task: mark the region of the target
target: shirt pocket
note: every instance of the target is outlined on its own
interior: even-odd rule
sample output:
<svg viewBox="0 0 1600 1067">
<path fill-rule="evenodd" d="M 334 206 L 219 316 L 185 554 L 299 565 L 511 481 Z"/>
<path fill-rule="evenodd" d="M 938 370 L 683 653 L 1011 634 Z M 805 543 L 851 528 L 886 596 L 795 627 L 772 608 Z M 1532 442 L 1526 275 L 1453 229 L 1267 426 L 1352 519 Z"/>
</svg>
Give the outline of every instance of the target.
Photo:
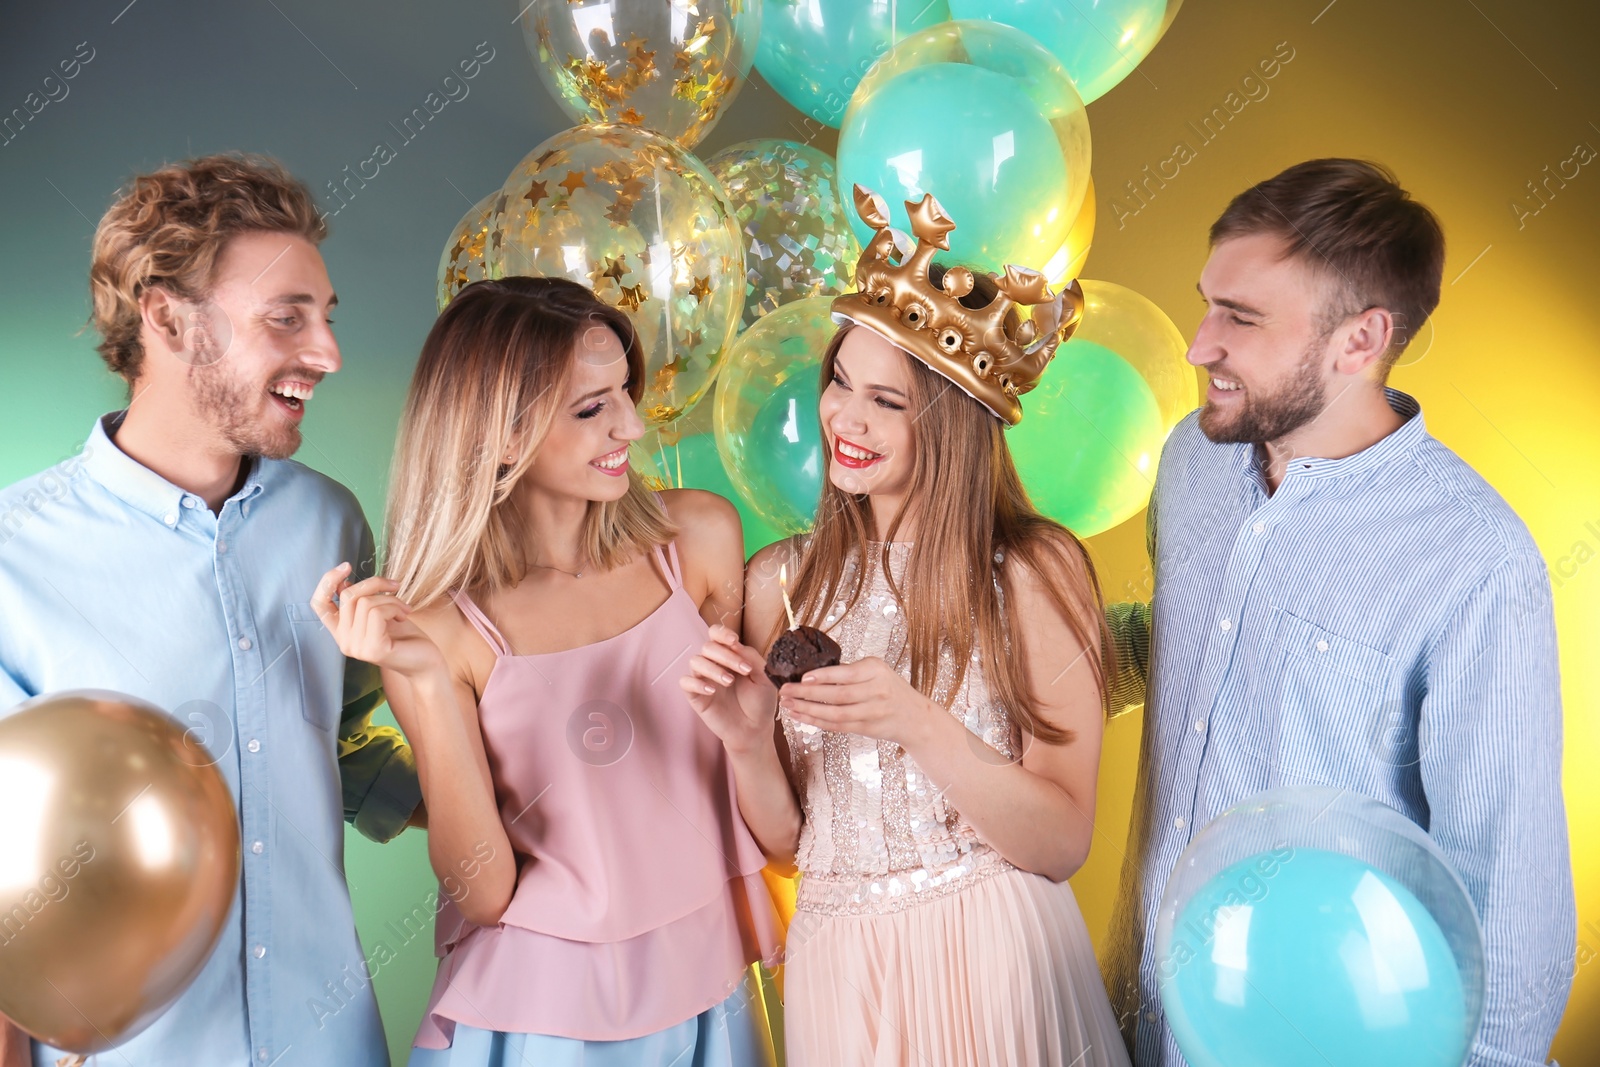
<svg viewBox="0 0 1600 1067">
<path fill-rule="evenodd" d="M 1277 757 L 1281 773 L 1360 788 L 1374 768 L 1376 754 L 1372 749 L 1373 739 L 1384 737 L 1385 725 L 1397 706 L 1391 694 L 1398 681 L 1393 657 L 1304 618 L 1280 610 L 1277 650 L 1281 663 Z"/>
<path fill-rule="evenodd" d="M 336 727 L 341 715 L 345 684 L 346 659 L 336 642 L 308 603 L 290 602 L 286 607 L 297 663 L 303 718 L 330 734 Z"/>
</svg>

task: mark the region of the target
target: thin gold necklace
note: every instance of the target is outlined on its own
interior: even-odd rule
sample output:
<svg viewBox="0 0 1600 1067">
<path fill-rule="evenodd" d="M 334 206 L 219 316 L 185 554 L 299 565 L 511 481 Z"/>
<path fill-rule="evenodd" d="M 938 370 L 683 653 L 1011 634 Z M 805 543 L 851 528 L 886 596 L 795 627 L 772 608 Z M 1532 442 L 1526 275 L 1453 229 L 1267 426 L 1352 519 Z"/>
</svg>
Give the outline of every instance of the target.
<svg viewBox="0 0 1600 1067">
<path fill-rule="evenodd" d="M 583 577 L 583 570 L 575 571 L 571 571 L 550 565 L 535 563 L 531 565 L 540 569 L 547 569 L 554 570 L 578 579 Z"/>
</svg>

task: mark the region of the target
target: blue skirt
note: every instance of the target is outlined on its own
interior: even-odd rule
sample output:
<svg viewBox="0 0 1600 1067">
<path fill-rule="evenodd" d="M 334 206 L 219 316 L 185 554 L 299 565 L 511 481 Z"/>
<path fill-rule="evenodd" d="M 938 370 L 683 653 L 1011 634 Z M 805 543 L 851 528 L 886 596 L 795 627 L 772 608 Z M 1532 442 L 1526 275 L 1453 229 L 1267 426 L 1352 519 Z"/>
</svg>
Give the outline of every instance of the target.
<svg viewBox="0 0 1600 1067">
<path fill-rule="evenodd" d="M 543 1035 L 489 1031 L 457 1023 L 450 1049 L 412 1049 L 408 1067 L 771 1067 L 774 1061 L 762 1001 L 749 970 L 737 990 L 723 1002 L 673 1027 L 641 1037 L 614 1041 L 591 1041 Z"/>
</svg>

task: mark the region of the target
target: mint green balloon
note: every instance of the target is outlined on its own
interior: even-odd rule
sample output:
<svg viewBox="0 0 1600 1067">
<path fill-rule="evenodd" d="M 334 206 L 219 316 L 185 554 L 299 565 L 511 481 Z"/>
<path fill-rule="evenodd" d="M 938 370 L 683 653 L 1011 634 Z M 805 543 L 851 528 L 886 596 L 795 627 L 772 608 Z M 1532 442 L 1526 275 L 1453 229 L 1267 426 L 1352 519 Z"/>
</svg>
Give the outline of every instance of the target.
<svg viewBox="0 0 1600 1067">
<path fill-rule="evenodd" d="M 908 228 L 904 203 L 931 191 L 958 227 L 948 236 L 952 248 L 938 259 L 999 273 L 1010 262 L 1042 269 L 1073 220 L 1065 216 L 1070 179 L 1052 128 L 1012 78 L 968 64 L 940 63 L 914 69 L 886 84 L 855 113 L 838 141 L 838 166 L 843 190 L 860 184 L 886 197 L 898 228 Z M 1052 208 L 1057 212 L 1052 240 L 1033 231 Z M 853 226 L 863 246 L 871 240 L 874 231 L 852 213 Z"/>
<path fill-rule="evenodd" d="M 842 125 L 836 153 L 841 192 L 858 184 L 884 197 L 894 228 L 910 230 L 905 204 L 932 193 L 956 226 L 937 261 L 999 273 L 1010 263 L 1058 277 L 1076 254 L 1069 236 L 1088 189 L 1091 153 L 1088 120 L 1083 104 L 1061 64 L 1041 45 L 1016 28 L 978 19 L 948 22 L 905 38 L 880 60 L 855 93 Z M 874 232 L 857 218 L 851 221 L 864 247 Z"/>
<path fill-rule="evenodd" d="M 875 62 L 893 43 L 911 32 L 941 23 L 950 17 L 946 0 L 913 0 L 903 5 L 894 0 L 885 3 L 866 0 L 763 0 L 761 15 L 762 23 L 755 64 L 764 79 L 790 104 L 815 121 L 838 129 L 853 92 Z"/>
<path fill-rule="evenodd" d="M 986 19 L 1018 28 L 1041 43 L 1060 60 L 1085 103 L 1092 102 L 1128 76 L 1156 45 L 1176 15 L 1180 0 L 1097 0 L 1090 4 L 1066 0 L 949 0 L 952 16 L 958 19 Z"/>
<path fill-rule="evenodd" d="M 1005 435 L 1021 477 L 1036 507 L 1085 538 L 1120 524 L 1145 506 L 1153 483 L 1160 450 L 1169 429 L 1156 396 L 1138 370 L 1114 352 L 1094 342 L 1075 338 L 1062 345 L 1036 388 L 1022 397 L 1024 419 Z"/>
<path fill-rule="evenodd" d="M 717 382 L 713 422 L 718 449 L 729 478 L 740 497 L 766 523 L 787 535 L 810 529 L 828 470 L 818 415 L 821 357 L 837 328 L 831 318 L 831 295 L 793 301 L 762 317 L 736 339 Z"/>
</svg>

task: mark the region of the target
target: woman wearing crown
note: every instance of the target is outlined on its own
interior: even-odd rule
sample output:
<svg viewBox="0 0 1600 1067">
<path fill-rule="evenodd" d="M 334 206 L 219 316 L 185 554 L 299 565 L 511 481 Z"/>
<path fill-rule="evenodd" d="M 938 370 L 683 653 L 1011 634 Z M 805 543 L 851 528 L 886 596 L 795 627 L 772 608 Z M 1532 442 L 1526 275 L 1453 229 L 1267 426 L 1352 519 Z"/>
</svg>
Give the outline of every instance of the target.
<svg viewBox="0 0 1600 1067">
<path fill-rule="evenodd" d="M 1076 286 L 1052 297 L 1041 274 L 1011 267 L 998 279 L 931 263 L 953 226 L 931 195 L 909 208 L 918 243 L 914 251 L 898 246 L 881 199 L 857 186 L 856 209 L 878 232 L 857 266 L 858 289 L 833 303 L 840 328 L 824 353 L 819 414 L 830 467 L 812 532 L 757 552 L 747 570 L 743 634 L 718 626 L 680 684 L 728 751 L 745 820 L 768 856 L 802 872 L 787 951 L 785 1028 L 793 1067 L 860 1064 L 1084 1065 L 1128 1062 L 1068 878 L 1084 863 L 1091 844 L 1103 718 L 1100 592 L 1087 552 L 1069 531 L 1032 508 L 1002 435 L 1082 309 Z M 843 660 L 773 689 L 763 654 L 784 629 L 790 600 L 795 619 L 837 639 Z M 1015 305 L 1034 308 L 1023 323 Z"/>
</svg>

